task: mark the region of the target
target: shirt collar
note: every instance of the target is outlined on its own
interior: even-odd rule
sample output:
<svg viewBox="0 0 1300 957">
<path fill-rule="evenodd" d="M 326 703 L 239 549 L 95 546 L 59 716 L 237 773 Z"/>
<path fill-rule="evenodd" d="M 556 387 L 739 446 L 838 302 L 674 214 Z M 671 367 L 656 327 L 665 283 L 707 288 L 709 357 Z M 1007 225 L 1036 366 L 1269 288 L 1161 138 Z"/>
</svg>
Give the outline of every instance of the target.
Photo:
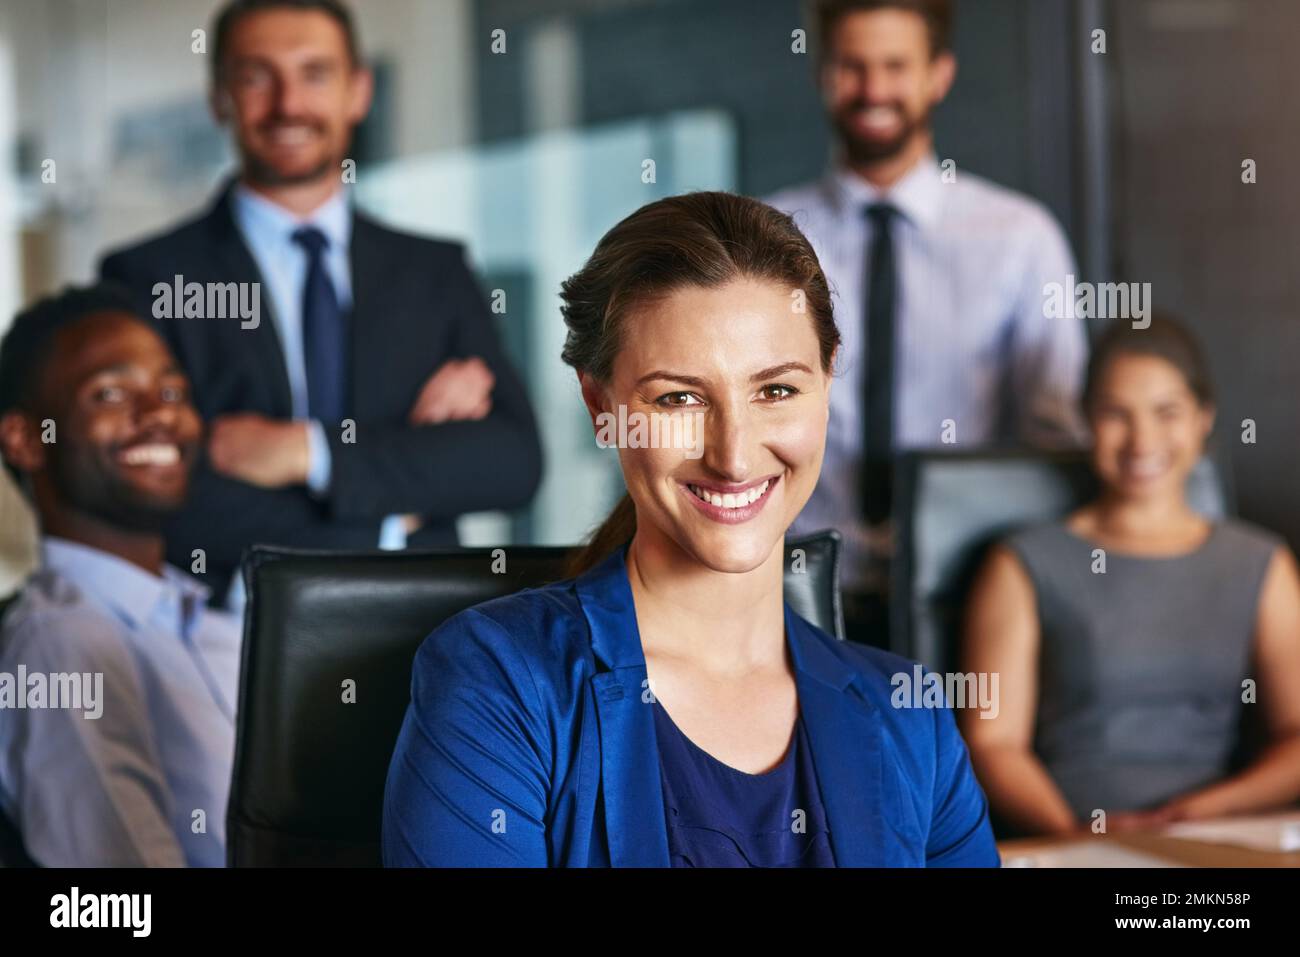
<svg viewBox="0 0 1300 957">
<path fill-rule="evenodd" d="M 326 201 L 306 216 L 297 216 L 240 182 L 235 184 L 232 194 L 232 208 L 234 216 L 242 231 L 247 235 L 273 235 L 290 243 L 293 232 L 306 225 L 312 225 L 321 230 L 329 241 L 331 249 L 346 250 L 350 239 L 352 220 L 346 191 L 340 188 Z"/>
<path fill-rule="evenodd" d="M 55 536 L 45 536 L 42 541 L 43 564 L 111 608 L 132 626 L 138 628 L 147 622 L 159 605 L 175 601 L 184 639 L 191 635 L 210 594 L 209 589 L 189 575 L 169 565 L 164 565 L 161 576 L 156 576 L 117 556 L 99 549 Z"/>
<path fill-rule="evenodd" d="M 942 198 L 941 171 L 934 153 L 929 151 L 899 181 L 886 190 L 879 189 L 842 165 L 836 165 L 828 174 L 830 193 L 841 213 L 857 213 L 872 203 L 887 202 L 893 205 L 909 220 L 921 228 L 929 228 L 937 222 Z"/>
</svg>

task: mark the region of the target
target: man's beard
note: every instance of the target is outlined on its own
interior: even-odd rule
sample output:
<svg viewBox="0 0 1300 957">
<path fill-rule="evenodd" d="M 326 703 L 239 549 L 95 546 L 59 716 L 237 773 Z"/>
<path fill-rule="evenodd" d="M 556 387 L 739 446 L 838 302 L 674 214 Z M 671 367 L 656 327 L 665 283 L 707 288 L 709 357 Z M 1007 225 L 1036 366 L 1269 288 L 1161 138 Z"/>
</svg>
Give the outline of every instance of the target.
<svg viewBox="0 0 1300 957">
<path fill-rule="evenodd" d="M 169 520 L 179 509 L 183 501 L 171 502 L 148 496 L 119 480 L 108 470 L 102 467 L 89 456 L 82 457 L 57 455 L 51 463 L 50 478 L 56 493 L 65 504 L 112 527 L 133 532 L 154 534 L 161 533 Z"/>
<path fill-rule="evenodd" d="M 341 174 L 342 155 L 335 157 L 327 156 L 318 164 L 305 172 L 285 174 L 250 150 L 242 150 L 243 168 L 244 174 L 248 180 L 258 185 L 274 187 L 299 185 L 314 182 L 334 172 Z M 279 117 L 264 124 L 264 130 L 271 130 L 278 126 L 309 125 L 321 136 L 328 135 L 325 123 L 300 117 Z"/>
<path fill-rule="evenodd" d="M 904 150 L 916 133 L 929 129 L 931 112 L 928 108 L 916 118 L 910 117 L 902 107 L 895 109 L 901 121 L 898 134 L 887 140 L 865 139 L 854 129 L 847 115 L 864 108 L 865 104 L 856 102 L 838 111 L 832 117 L 832 122 L 848 164 L 854 166 L 869 165 L 894 157 Z"/>
<path fill-rule="evenodd" d="M 263 162 L 253 154 L 245 153 L 243 160 L 243 168 L 246 178 L 252 183 L 263 186 L 291 186 L 314 182 L 326 176 L 332 170 L 339 169 L 341 174 L 341 158 L 336 162 L 330 159 L 325 159 L 317 166 L 303 173 L 283 174 L 273 166 Z"/>
</svg>

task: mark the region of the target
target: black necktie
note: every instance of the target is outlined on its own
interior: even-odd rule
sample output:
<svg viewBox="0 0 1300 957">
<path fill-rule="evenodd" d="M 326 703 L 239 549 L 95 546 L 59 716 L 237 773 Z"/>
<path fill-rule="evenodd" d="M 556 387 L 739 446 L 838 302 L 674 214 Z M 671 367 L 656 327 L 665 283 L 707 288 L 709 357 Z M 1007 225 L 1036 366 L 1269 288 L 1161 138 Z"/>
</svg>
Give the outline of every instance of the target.
<svg viewBox="0 0 1300 957">
<path fill-rule="evenodd" d="M 307 384 L 309 417 L 320 421 L 327 427 L 337 427 L 344 417 L 345 411 L 347 352 L 345 321 L 336 293 L 325 266 L 324 253 L 329 241 L 321 231 L 314 227 L 303 227 L 294 232 L 292 239 L 306 251 L 308 266 L 303 289 L 302 310 L 303 345 Z"/>
<path fill-rule="evenodd" d="M 890 514 L 891 456 L 893 444 L 893 389 L 897 278 L 891 224 L 899 210 L 889 204 L 875 203 L 865 210 L 872 227 L 869 261 L 866 327 L 866 377 L 864 386 L 862 496 L 864 518 L 871 524 L 878 524 Z"/>
</svg>

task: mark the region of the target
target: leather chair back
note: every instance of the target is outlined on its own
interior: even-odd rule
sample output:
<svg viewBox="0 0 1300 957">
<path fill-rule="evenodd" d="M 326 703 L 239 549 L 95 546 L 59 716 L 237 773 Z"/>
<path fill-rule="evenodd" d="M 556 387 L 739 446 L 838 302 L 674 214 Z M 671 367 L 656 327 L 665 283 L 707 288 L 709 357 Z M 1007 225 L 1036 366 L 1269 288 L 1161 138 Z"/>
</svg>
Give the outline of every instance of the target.
<svg viewBox="0 0 1300 957">
<path fill-rule="evenodd" d="M 890 644 L 894 651 L 919 661 L 932 670 L 945 673 L 959 670 L 958 648 L 964 603 L 971 581 L 989 545 L 1022 526 L 1060 517 L 1089 500 L 1096 492 L 1096 483 L 1085 453 L 1020 453 L 915 452 L 903 455 L 896 473 L 898 533 L 891 579 Z M 1189 478 L 1187 492 L 1193 508 L 1215 518 L 1233 513 L 1231 498 L 1225 478 L 1227 471 L 1209 457 L 1203 458 Z"/>
<path fill-rule="evenodd" d="M 476 548 L 444 552 L 313 552 L 255 546 L 243 564 L 248 593 L 233 776 L 227 816 L 228 863 L 232 866 L 379 866 L 382 799 L 389 761 L 408 702 L 413 657 L 422 640 L 449 616 L 485 600 L 561 579 L 569 549 L 545 547 Z M 833 531 L 787 541 L 785 598 L 801 616 L 841 639 L 844 633 L 838 586 L 839 534 Z M 344 703 L 350 688 L 354 703 Z"/>
</svg>

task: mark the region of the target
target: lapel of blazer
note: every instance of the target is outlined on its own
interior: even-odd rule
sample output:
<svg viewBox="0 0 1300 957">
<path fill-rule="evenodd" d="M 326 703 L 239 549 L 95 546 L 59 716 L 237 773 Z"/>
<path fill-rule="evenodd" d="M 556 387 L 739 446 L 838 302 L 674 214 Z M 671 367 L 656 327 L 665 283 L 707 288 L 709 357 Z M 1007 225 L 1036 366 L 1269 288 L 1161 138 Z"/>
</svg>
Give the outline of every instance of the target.
<svg viewBox="0 0 1300 957">
<path fill-rule="evenodd" d="M 593 651 L 599 665 L 605 667 L 590 678 L 599 724 L 601 785 L 611 866 L 620 867 L 667 867 L 670 863 L 653 717 L 645 684 L 646 669 L 622 547 L 602 563 L 577 580 L 576 589 L 591 631 Z"/>
<path fill-rule="evenodd" d="M 575 586 L 591 631 L 594 656 L 607 670 L 596 673 L 591 680 L 599 722 L 603 798 L 612 866 L 670 866 L 653 718 L 645 691 L 646 670 L 622 548 L 578 580 Z M 794 665 L 796 684 L 837 867 L 882 866 L 899 860 L 892 850 L 899 839 L 887 821 L 881 717 L 874 706 L 858 692 L 858 672 L 833 654 L 810 624 L 795 614 L 787 603 L 784 607 L 786 634 Z"/>
<path fill-rule="evenodd" d="M 287 419 L 292 413 L 292 401 L 284 352 L 273 314 L 274 307 L 268 288 L 252 255 L 239 232 L 232 210 L 232 200 L 235 182 L 232 178 L 226 185 L 208 217 L 216 259 L 219 264 L 222 280 L 260 284 L 261 293 L 259 299 L 261 314 L 256 329 L 235 328 L 234 335 L 253 337 L 254 348 L 248 351 L 265 380 L 272 384 L 276 414 Z"/>
<path fill-rule="evenodd" d="M 359 419 L 372 417 L 365 403 L 369 398 L 386 394 L 384 351 L 399 346 L 405 340 L 399 336 L 396 327 L 401 314 L 389 300 L 393 264 L 385 262 L 386 253 L 380 232 L 373 222 L 354 211 L 349 252 L 353 300 L 349 321 L 351 403 L 350 412 Z"/>
<path fill-rule="evenodd" d="M 786 603 L 785 610 L 786 632 L 794 663 L 801 710 L 812 751 L 813 762 L 830 832 L 830 842 L 838 867 L 882 866 L 893 859 L 889 852 L 893 832 L 884 817 L 891 811 L 882 805 L 884 773 L 881 718 L 873 705 L 856 692 L 857 672 L 831 652 L 822 639 Z"/>
</svg>

